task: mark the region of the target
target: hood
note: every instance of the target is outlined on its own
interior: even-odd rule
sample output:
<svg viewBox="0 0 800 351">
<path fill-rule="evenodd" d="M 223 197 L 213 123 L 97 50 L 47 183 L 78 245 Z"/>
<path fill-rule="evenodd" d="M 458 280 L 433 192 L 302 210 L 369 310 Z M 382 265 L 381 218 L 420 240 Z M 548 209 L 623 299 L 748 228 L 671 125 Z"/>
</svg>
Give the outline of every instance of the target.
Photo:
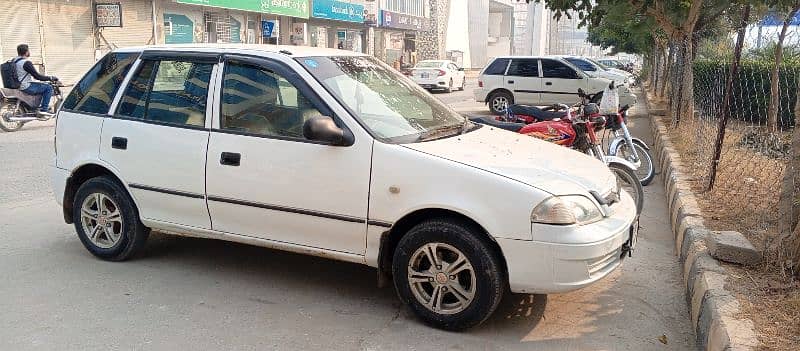
<svg viewBox="0 0 800 351">
<path fill-rule="evenodd" d="M 593 190 L 602 194 L 616 187 L 616 179 L 604 163 L 594 158 L 568 148 L 537 139 L 533 137 L 494 128 L 489 126 L 485 126 L 465 134 L 432 141 L 402 145 L 405 147 L 507 177 L 556 195 L 583 194 Z"/>
</svg>

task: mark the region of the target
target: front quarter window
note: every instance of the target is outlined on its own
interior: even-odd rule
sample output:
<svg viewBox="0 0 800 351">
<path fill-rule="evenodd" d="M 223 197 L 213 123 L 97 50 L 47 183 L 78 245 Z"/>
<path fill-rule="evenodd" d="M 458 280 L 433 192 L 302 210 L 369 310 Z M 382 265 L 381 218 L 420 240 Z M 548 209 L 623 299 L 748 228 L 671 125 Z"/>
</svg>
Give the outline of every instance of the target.
<svg viewBox="0 0 800 351">
<path fill-rule="evenodd" d="M 463 117 L 426 92 L 391 68 L 373 58 L 364 56 L 338 56 L 336 57 L 306 57 L 296 59 L 377 138 L 386 142 L 401 143 L 422 141 L 455 135 L 470 129 L 472 125 Z"/>
</svg>

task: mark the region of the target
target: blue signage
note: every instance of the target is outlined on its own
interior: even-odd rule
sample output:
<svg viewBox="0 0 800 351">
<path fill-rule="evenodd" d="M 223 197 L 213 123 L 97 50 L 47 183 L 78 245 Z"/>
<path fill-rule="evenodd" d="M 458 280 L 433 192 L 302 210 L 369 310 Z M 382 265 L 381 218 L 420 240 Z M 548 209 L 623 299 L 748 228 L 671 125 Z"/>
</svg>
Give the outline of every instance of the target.
<svg viewBox="0 0 800 351">
<path fill-rule="evenodd" d="M 381 10 L 381 27 L 388 27 L 415 30 L 424 30 L 427 24 L 426 18 L 420 17 L 384 10 Z"/>
<path fill-rule="evenodd" d="M 784 22 L 785 18 L 780 17 L 775 14 L 768 14 L 760 23 L 761 26 L 782 26 Z M 800 11 L 789 21 L 789 25 L 797 26 L 800 25 Z"/>
<path fill-rule="evenodd" d="M 271 21 L 262 21 L 262 36 L 266 38 L 271 38 L 272 36 L 275 25 L 275 22 Z"/>
<path fill-rule="evenodd" d="M 364 22 L 364 7 L 363 5 L 334 0 L 313 0 L 312 13 L 312 17 L 326 19 L 361 23 Z"/>
</svg>

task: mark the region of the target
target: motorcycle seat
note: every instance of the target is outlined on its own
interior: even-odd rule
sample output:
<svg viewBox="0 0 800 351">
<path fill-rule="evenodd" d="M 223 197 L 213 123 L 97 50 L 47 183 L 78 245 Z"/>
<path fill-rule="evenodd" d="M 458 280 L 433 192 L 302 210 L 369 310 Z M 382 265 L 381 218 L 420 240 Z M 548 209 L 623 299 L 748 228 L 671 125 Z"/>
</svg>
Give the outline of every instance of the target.
<svg viewBox="0 0 800 351">
<path fill-rule="evenodd" d="M 35 109 L 33 108 L 41 104 L 42 95 L 34 95 L 28 94 L 18 89 L 0 88 L 0 94 L 2 98 L 9 99 L 14 99 L 18 100 L 24 104 L 26 108 L 31 109 Z"/>
<path fill-rule="evenodd" d="M 524 105 L 519 105 L 515 104 L 508 107 L 510 113 L 517 115 L 524 115 L 531 116 L 538 120 L 542 121 L 546 121 L 561 118 L 565 118 L 567 114 L 566 111 L 547 111 L 534 106 Z"/>
<path fill-rule="evenodd" d="M 490 126 L 514 132 L 518 132 L 526 124 L 522 123 L 506 122 L 497 120 L 492 116 L 476 116 L 468 118 L 473 122 Z"/>
</svg>

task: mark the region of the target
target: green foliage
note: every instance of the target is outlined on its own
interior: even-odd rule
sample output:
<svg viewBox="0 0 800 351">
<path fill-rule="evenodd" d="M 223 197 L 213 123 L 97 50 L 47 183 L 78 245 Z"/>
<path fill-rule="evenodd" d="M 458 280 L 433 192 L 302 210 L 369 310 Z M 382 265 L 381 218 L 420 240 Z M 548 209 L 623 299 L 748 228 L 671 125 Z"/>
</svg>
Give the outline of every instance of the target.
<svg viewBox="0 0 800 351">
<path fill-rule="evenodd" d="M 732 86 L 732 99 L 731 118 L 738 120 L 761 125 L 765 125 L 770 96 L 770 76 L 774 61 L 768 60 L 743 60 L 740 64 L 738 73 L 734 79 Z M 708 60 L 702 59 L 694 62 L 694 84 L 695 104 L 696 108 L 703 110 L 705 115 L 712 116 L 720 111 L 704 110 L 716 105 L 723 100 L 724 93 L 724 84 L 719 84 L 727 78 L 731 65 L 730 61 Z M 800 78 L 800 61 L 783 62 L 779 77 L 780 105 L 779 126 L 784 129 L 794 125 L 794 111 L 798 88 L 798 78 Z"/>
<path fill-rule="evenodd" d="M 772 61 L 774 62 L 775 58 L 775 50 L 777 46 L 777 42 L 771 42 L 763 47 L 750 50 L 747 54 L 748 58 L 753 60 Z M 794 45 L 789 46 L 784 46 L 783 49 L 782 59 L 784 63 L 796 62 L 800 61 L 800 47 Z"/>
<path fill-rule="evenodd" d="M 611 49 L 613 54 L 620 52 L 625 52 L 635 54 L 644 54 L 651 51 L 655 42 L 655 37 L 659 32 L 652 17 L 638 14 L 635 8 L 621 2 L 617 2 L 612 4 L 608 4 L 603 10 L 608 12 L 603 16 L 596 19 L 596 22 L 588 27 L 588 41 L 604 49 Z"/>
</svg>

